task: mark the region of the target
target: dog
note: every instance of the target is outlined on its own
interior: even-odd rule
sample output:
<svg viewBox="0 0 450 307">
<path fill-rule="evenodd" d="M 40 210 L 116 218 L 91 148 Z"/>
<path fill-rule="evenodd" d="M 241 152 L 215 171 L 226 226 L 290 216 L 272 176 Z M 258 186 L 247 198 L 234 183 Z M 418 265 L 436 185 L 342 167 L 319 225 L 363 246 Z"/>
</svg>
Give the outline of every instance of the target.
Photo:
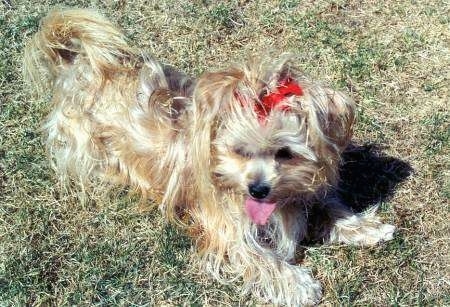
<svg viewBox="0 0 450 307">
<path fill-rule="evenodd" d="M 140 191 L 144 200 L 150 199 L 156 202 L 166 220 L 182 226 L 193 239 L 197 250 L 196 263 L 213 278 L 225 284 L 238 279 L 243 280 L 242 295 L 251 293 L 264 302 L 280 305 L 314 305 L 321 301 L 321 284 L 313 278 L 309 269 L 295 264 L 296 246 L 307 236 L 308 212 L 312 206 L 320 207 L 324 215 L 324 222 L 319 233 L 323 242 L 369 245 L 392 239 L 395 227 L 381 222 L 375 215 L 375 208 L 355 215 L 336 195 L 341 154 L 350 141 L 355 120 L 355 104 L 347 95 L 309 79 L 299 70 L 293 57 L 281 56 L 277 59 L 252 58 L 246 63 L 214 72 L 206 72 L 196 80 L 135 50 L 127 44 L 124 35 L 104 17 L 94 11 L 81 9 L 51 11 L 42 21 L 40 29 L 30 41 L 25 50 L 24 69 L 26 80 L 35 85 L 41 95 L 52 92 L 51 110 L 43 125 L 47 147 L 56 170 L 62 181 L 75 181 L 85 190 L 104 183 L 134 188 Z"/>
</svg>

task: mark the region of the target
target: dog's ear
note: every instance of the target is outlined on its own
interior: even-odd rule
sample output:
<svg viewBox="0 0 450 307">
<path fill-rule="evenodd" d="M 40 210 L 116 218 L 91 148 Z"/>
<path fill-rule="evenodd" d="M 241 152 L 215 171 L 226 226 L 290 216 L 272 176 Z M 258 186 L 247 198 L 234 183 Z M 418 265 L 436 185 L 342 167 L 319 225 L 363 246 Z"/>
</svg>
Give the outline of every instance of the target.
<svg viewBox="0 0 450 307">
<path fill-rule="evenodd" d="M 191 139 L 192 141 L 190 150 L 191 154 L 192 167 L 196 173 L 195 179 L 197 182 L 195 188 L 199 194 L 212 198 L 210 191 L 212 183 L 210 171 L 211 169 L 211 141 L 214 139 L 217 127 L 220 123 L 221 114 L 227 111 L 235 100 L 234 94 L 239 83 L 244 77 L 243 72 L 237 69 L 232 68 L 226 71 L 207 73 L 200 77 L 193 93 L 193 122 L 191 128 Z"/>
<path fill-rule="evenodd" d="M 207 118 L 208 120 L 215 117 L 219 111 L 227 107 L 234 97 L 233 96 L 238 85 L 242 81 L 244 77 L 243 71 L 233 68 L 229 69 L 229 70 L 211 73 L 206 73 L 200 77 L 196 86 L 194 93 L 194 115 L 196 119 L 200 119 Z"/>
<path fill-rule="evenodd" d="M 356 106 L 352 99 L 343 93 L 324 86 L 301 82 L 303 86 L 303 96 L 301 99 L 302 108 L 307 112 L 307 124 L 309 127 L 310 140 L 319 147 L 323 144 L 329 146 L 334 147 L 339 153 L 343 151 L 349 143 L 353 132 L 353 126 L 355 119 L 355 112 Z"/>
<path fill-rule="evenodd" d="M 293 100 L 294 104 L 292 109 L 296 110 L 304 117 L 306 112 L 307 124 L 309 127 L 309 139 L 317 146 L 325 145 L 329 147 L 334 147 L 339 153 L 343 151 L 350 141 L 353 131 L 353 126 L 355 119 L 355 104 L 351 98 L 340 92 L 311 81 L 302 73 L 297 64 L 298 60 L 293 55 L 285 54 L 271 64 L 264 79 L 268 90 L 278 87 L 283 80 L 293 80 L 300 87 L 302 95 Z"/>
</svg>

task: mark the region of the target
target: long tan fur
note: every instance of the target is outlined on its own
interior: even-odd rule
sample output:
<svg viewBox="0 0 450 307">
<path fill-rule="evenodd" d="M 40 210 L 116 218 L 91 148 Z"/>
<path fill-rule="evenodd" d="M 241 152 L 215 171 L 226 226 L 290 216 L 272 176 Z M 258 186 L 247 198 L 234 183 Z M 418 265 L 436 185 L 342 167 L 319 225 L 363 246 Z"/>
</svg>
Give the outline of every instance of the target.
<svg viewBox="0 0 450 307">
<path fill-rule="evenodd" d="M 178 133 L 183 127 L 184 110 L 189 107 L 190 80 L 181 74 L 175 73 L 147 56 L 140 56 L 126 43 L 125 38 L 110 22 L 94 11 L 75 9 L 76 10 L 54 11 L 42 20 L 41 29 L 30 42 L 25 51 L 25 78 L 41 89 L 53 89 L 52 110 L 43 125 L 46 136 L 48 150 L 63 181 L 73 177 L 83 186 L 89 187 L 94 179 L 106 179 L 115 183 L 136 187 L 145 195 L 151 194 L 153 198 L 164 200 L 166 214 L 171 220 L 175 217 L 177 209 L 170 204 L 181 202 L 173 199 L 183 194 L 176 183 L 186 155 L 178 149 L 184 146 L 185 138 Z M 48 83 L 40 82 L 46 75 Z"/>
<path fill-rule="evenodd" d="M 88 188 L 102 182 L 134 187 L 140 190 L 144 198 L 156 200 L 167 220 L 183 225 L 194 238 L 198 251 L 197 264 L 217 280 L 225 283 L 241 278 L 243 282 L 242 293 L 253 293 L 263 301 L 284 305 L 312 305 L 320 300 L 321 288 L 308 269 L 293 264 L 297 243 L 305 237 L 308 211 L 311 206 L 318 205 L 324 208 L 333 223 L 323 240 L 365 245 L 392 238 L 393 226 L 382 224 L 371 211 L 357 216 L 336 198 L 332 188 L 337 185 L 340 155 L 350 141 L 355 115 L 355 105 L 346 95 L 306 78 L 297 68 L 293 59 L 286 56 L 274 61 L 254 59 L 243 65 L 202 75 L 196 82 L 147 56 L 140 55 L 126 43 L 124 36 L 109 22 L 95 12 L 87 10 L 64 10 L 51 12 L 42 22 L 41 29 L 30 42 L 25 52 L 25 75 L 29 81 L 52 93 L 52 110 L 44 123 L 46 141 L 56 169 L 62 180 L 71 178 Z M 276 91 L 282 80 L 292 80 L 302 88 L 303 94 L 288 96 L 283 102 L 289 110 L 275 109 L 270 112 L 265 123 L 259 122 L 254 106 L 260 103 L 263 96 Z M 277 205 L 274 212 L 266 215 L 268 222 L 259 222 L 246 210 L 253 205 Z M 266 185 L 267 193 L 255 200 L 250 187 L 256 183 Z M 41 83 L 45 76 L 49 82 Z"/>
</svg>

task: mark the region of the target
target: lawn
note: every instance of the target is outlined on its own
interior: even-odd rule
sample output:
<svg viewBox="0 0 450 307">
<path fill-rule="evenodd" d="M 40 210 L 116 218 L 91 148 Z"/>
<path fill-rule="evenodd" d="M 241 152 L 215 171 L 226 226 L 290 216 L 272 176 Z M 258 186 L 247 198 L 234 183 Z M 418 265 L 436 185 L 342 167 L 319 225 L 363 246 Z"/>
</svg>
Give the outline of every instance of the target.
<svg viewBox="0 0 450 307">
<path fill-rule="evenodd" d="M 358 116 L 353 149 L 346 153 L 342 173 L 342 196 L 357 210 L 377 202 L 382 219 L 399 227 L 394 240 L 371 248 L 323 245 L 319 242 L 305 242 L 303 263 L 311 268 L 324 287 L 323 306 L 401 306 L 450 305 L 449 207 L 450 189 L 449 114 L 450 29 L 449 4 L 445 1 L 295 1 L 222 1 L 50 1 L 2 0 L 0 7 L 0 306 L 41 305 L 238 305 L 258 304 L 254 297 L 238 297 L 239 282 L 226 286 L 215 283 L 191 266 L 192 244 L 180 230 L 164 222 L 157 211 L 141 213 L 137 210 L 137 197 L 124 191 L 115 191 L 107 197 L 95 197 L 83 204 L 76 193 L 63 194 L 48 161 L 39 131 L 40 123 L 48 111 L 47 99 L 35 99 L 23 84 L 21 75 L 23 47 L 28 38 L 38 29 L 39 21 L 51 8 L 69 6 L 92 7 L 101 11 L 123 29 L 131 44 L 153 54 L 162 61 L 193 75 L 241 62 L 254 53 L 290 51 L 298 55 L 300 67 L 309 75 L 350 93 L 358 104 Z"/>
</svg>

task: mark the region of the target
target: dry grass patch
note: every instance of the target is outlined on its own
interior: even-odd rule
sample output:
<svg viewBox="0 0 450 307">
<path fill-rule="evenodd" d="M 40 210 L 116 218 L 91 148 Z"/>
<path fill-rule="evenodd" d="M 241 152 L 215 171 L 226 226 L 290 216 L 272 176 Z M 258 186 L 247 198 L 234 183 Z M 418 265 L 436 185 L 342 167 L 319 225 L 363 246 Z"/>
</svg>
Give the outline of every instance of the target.
<svg viewBox="0 0 450 307">
<path fill-rule="evenodd" d="M 82 206 L 76 195 L 61 195 L 43 149 L 38 128 L 47 111 L 46 101 L 33 101 L 28 90 L 23 88 L 20 75 L 24 42 L 36 31 L 40 18 L 51 8 L 58 6 L 94 7 L 103 12 L 122 27 L 132 44 L 150 52 L 163 61 L 172 64 L 193 75 L 240 61 L 255 52 L 296 52 L 299 56 L 300 66 L 312 76 L 348 91 L 360 105 L 355 141 L 360 144 L 379 144 L 382 149 L 381 155 L 362 155 L 359 176 L 372 180 L 373 188 L 358 193 L 354 205 L 379 202 L 383 218 L 399 227 L 395 240 L 372 248 L 359 248 L 308 244 L 304 262 L 311 267 L 324 286 L 323 305 L 450 305 L 449 284 L 448 230 L 450 186 L 449 115 L 449 6 L 443 1 L 226 1 L 40 1 L 1 1 L 0 21 L 0 305 L 78 304 L 82 305 L 205 304 L 256 304 L 251 297 L 240 298 L 236 294 L 239 283 L 225 287 L 212 282 L 190 267 L 191 242 L 176 229 L 163 222 L 157 212 L 138 214 L 133 196 L 118 192 L 109 198 L 97 198 Z M 404 172 L 409 165 L 415 172 L 407 180 Z M 374 161 L 380 162 L 379 167 L 374 167 Z"/>
</svg>

